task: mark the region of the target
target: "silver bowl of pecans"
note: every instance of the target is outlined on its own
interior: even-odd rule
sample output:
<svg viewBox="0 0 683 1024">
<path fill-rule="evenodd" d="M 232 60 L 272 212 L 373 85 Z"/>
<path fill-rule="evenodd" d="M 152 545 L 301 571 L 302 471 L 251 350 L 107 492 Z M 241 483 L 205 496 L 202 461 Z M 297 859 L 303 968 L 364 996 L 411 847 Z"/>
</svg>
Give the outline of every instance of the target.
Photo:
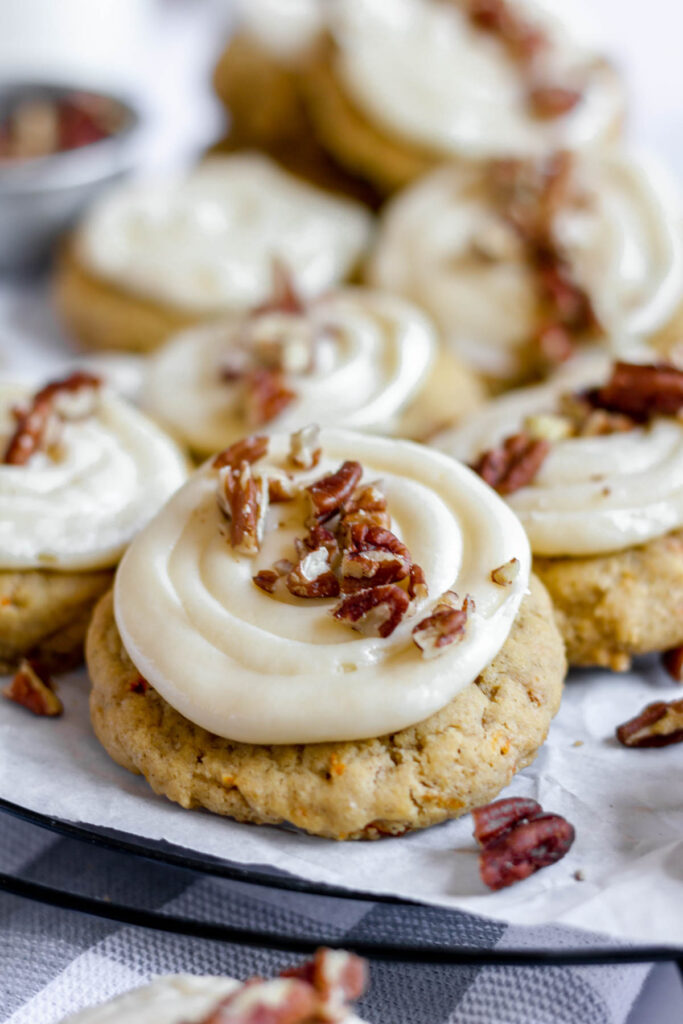
<svg viewBox="0 0 683 1024">
<path fill-rule="evenodd" d="M 115 180 L 131 168 L 134 160 L 134 139 L 141 118 L 128 100 L 106 93 L 68 84 L 0 83 L 0 272 L 13 273 L 35 268 L 45 261 L 54 243 L 101 188 Z"/>
</svg>

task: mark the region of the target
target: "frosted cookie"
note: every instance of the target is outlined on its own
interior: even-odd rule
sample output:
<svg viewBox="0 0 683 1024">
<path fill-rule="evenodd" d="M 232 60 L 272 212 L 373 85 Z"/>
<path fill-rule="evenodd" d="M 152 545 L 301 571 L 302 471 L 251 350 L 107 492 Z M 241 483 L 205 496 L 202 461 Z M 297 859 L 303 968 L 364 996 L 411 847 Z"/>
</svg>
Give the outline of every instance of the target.
<svg viewBox="0 0 683 1024">
<path fill-rule="evenodd" d="M 201 806 L 241 821 L 291 824 L 318 835 L 340 839 L 372 838 L 427 826 L 488 802 L 535 756 L 559 703 L 565 668 L 563 649 L 545 589 L 530 574 L 528 542 L 518 521 L 496 494 L 468 470 L 438 452 L 406 442 L 329 429 L 312 442 L 304 433 L 248 437 L 203 466 L 131 546 L 118 572 L 113 593 L 100 601 L 89 632 L 87 658 L 92 681 L 91 714 L 97 736 L 115 761 L 145 777 L 156 791 L 188 808 Z"/>
<path fill-rule="evenodd" d="M 411 298 L 431 314 L 449 346 L 469 365 L 500 388 L 541 376 L 569 356 L 578 343 L 597 341 L 616 347 L 626 337 L 650 338 L 683 315 L 683 244 L 680 231 L 681 207 L 677 191 L 662 169 L 651 161 L 614 148 L 599 155 L 572 158 L 566 152 L 538 161 L 495 161 L 478 168 L 456 165 L 439 168 L 394 199 L 384 212 L 368 277 L 372 283 Z"/>
<path fill-rule="evenodd" d="M 616 138 L 623 114 L 623 90 L 618 76 L 601 55 L 593 33 L 576 7 L 553 0 L 337 0 L 329 6 L 329 31 L 300 78 L 319 141 L 349 170 L 368 179 L 387 194 L 411 182 L 437 164 L 451 160 L 469 163 L 503 157 L 528 158 L 561 149 L 586 150 Z"/>
<path fill-rule="evenodd" d="M 319 0 L 240 0 L 236 6 L 236 28 L 215 69 L 213 82 L 216 93 L 227 110 L 230 120 L 228 135 L 219 145 L 219 150 L 233 151 L 256 149 L 267 153 L 289 170 L 324 188 L 347 194 L 376 206 L 378 196 L 369 185 L 345 171 L 319 144 L 313 132 L 303 98 L 299 79 L 301 69 L 324 29 L 327 5 Z"/>
<path fill-rule="evenodd" d="M 191 328 L 173 338 L 152 357 L 143 392 L 143 406 L 197 454 L 204 457 L 229 445 L 252 429 L 293 430 L 306 422 L 382 433 L 422 437 L 462 417 L 482 400 L 482 386 L 450 353 L 441 350 L 431 324 L 413 305 L 388 294 L 358 287 L 331 291 L 322 297 L 305 304 L 283 279 L 272 301 L 244 316 Z"/>
<path fill-rule="evenodd" d="M 550 591 L 571 665 L 605 665 L 618 670 L 628 668 L 632 656 L 677 647 L 683 640 L 683 372 L 667 364 L 647 365 L 620 363 L 598 375 L 594 371 L 571 384 L 566 378 L 498 398 L 463 426 L 434 440 L 440 448 L 470 462 L 504 496 L 527 530 L 534 557 L 534 570 Z"/>
<path fill-rule="evenodd" d="M 57 670 L 68 667 L 82 659 L 83 639 L 94 603 L 111 584 L 114 567 L 132 538 L 186 478 L 185 461 L 173 442 L 146 418 L 102 387 L 97 377 L 78 372 L 33 394 L 26 385 L 1 381 L 0 390 L 0 671 L 8 671 L 25 655 Z"/>
<path fill-rule="evenodd" d="M 55 288 L 57 307 L 66 325 L 80 342 L 90 348 L 116 348 L 141 351 L 155 348 L 170 332 L 216 315 L 246 311 L 270 297 L 272 261 L 278 259 L 288 266 L 298 290 L 309 299 L 354 274 L 368 244 L 372 218 L 361 205 L 322 192 L 289 175 L 263 155 L 245 153 L 209 159 L 183 178 L 121 185 L 94 205 L 58 264 Z"/>
<path fill-rule="evenodd" d="M 312 960 L 297 967 L 285 970 L 273 979 L 255 978 L 242 982 L 226 977 L 182 975 L 164 976 L 99 1005 L 69 1016 L 61 1024 L 258 1024 L 266 1021 L 270 1024 L 314 1024 L 323 1020 L 337 1021 L 341 1024 L 363 1024 L 352 1011 L 350 1004 L 362 996 L 366 987 L 368 973 L 365 961 L 350 953 L 320 948 Z"/>
</svg>

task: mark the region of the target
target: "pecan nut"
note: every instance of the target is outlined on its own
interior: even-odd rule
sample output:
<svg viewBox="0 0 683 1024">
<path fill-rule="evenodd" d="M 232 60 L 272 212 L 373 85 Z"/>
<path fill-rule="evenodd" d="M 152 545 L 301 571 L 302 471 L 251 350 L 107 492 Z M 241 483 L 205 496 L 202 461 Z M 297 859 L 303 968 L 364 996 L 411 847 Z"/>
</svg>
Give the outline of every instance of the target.
<svg viewBox="0 0 683 1024">
<path fill-rule="evenodd" d="M 529 93 L 529 101 L 534 115 L 540 119 L 550 119 L 565 115 L 575 108 L 582 98 L 582 94 L 579 90 L 553 85 L 539 85 L 532 88 Z"/>
<path fill-rule="evenodd" d="M 37 716 L 57 717 L 63 713 L 63 705 L 53 688 L 53 683 L 49 675 L 40 668 L 37 664 L 26 659 L 22 659 L 16 672 L 9 685 L 2 690 L 2 696 L 22 706 Z"/>
<path fill-rule="evenodd" d="M 347 543 L 342 555 L 341 572 L 343 578 L 362 582 L 364 586 L 396 582 L 404 579 L 408 576 L 412 562 L 408 549 L 391 531 L 377 526 L 364 524 L 354 524 L 349 532 Z"/>
<path fill-rule="evenodd" d="M 101 378 L 80 370 L 60 380 L 51 382 L 36 393 L 27 409 L 17 411 L 15 429 L 7 445 L 2 461 L 6 465 L 25 465 L 35 452 L 46 448 L 59 420 L 79 418 L 92 411 L 92 396 L 101 385 Z M 85 395 L 85 406 L 79 401 L 73 404 L 79 396 Z"/>
<path fill-rule="evenodd" d="M 218 469 L 229 467 L 236 469 L 244 462 L 253 463 L 258 461 L 268 453 L 269 441 L 268 436 L 258 435 L 252 435 L 236 442 L 215 456 L 212 463 L 213 468 Z"/>
<path fill-rule="evenodd" d="M 639 422 L 645 422 L 655 416 L 676 416 L 683 408 L 683 371 L 669 364 L 663 363 L 647 365 L 616 362 L 610 380 L 602 387 L 590 391 L 587 396 L 592 405 L 610 412 L 623 414 Z"/>
<path fill-rule="evenodd" d="M 263 536 L 268 505 L 268 484 L 266 479 L 254 476 L 250 463 L 244 461 L 238 469 L 227 466 L 219 472 L 217 495 L 219 507 L 230 521 L 230 543 L 235 550 L 244 555 L 253 556 L 259 551 Z"/>
<path fill-rule="evenodd" d="M 412 632 L 413 641 L 420 649 L 424 658 L 433 658 L 445 653 L 446 649 L 454 643 L 462 640 L 466 632 L 468 617 L 474 610 L 474 602 L 470 595 L 466 596 L 460 608 L 457 603 L 457 595 L 449 591 L 440 598 L 431 614 L 420 621 L 414 628 Z"/>
<path fill-rule="evenodd" d="M 498 585 L 506 587 L 512 585 L 519 575 L 520 567 L 520 560 L 514 557 L 491 572 L 491 580 Z"/>
<path fill-rule="evenodd" d="M 668 702 L 655 702 L 646 706 L 638 715 L 619 726 L 616 730 L 616 735 L 619 742 L 628 747 L 640 748 L 661 747 L 683 742 L 683 698 Z"/>
<path fill-rule="evenodd" d="M 264 368 L 257 368 L 247 373 L 243 378 L 244 396 L 244 413 L 248 424 L 256 428 L 270 422 L 283 412 L 296 398 L 296 392 L 288 387 L 285 375 L 281 371 Z"/>
<path fill-rule="evenodd" d="M 319 440 L 320 431 L 316 424 L 311 424 L 291 434 L 290 439 L 289 461 L 299 470 L 309 470 L 315 467 L 321 458 L 322 452 Z"/>
<path fill-rule="evenodd" d="M 566 855 L 575 838 L 574 828 L 561 816 L 554 814 L 543 814 L 517 824 L 484 847 L 480 855 L 480 872 L 482 880 L 490 889 L 497 890 L 509 886 L 528 877 L 542 868 L 552 865 Z"/>
<path fill-rule="evenodd" d="M 319 547 L 306 554 L 295 568 L 286 576 L 286 584 L 289 591 L 295 596 L 307 598 L 322 598 L 337 597 L 340 592 L 340 584 L 330 565 L 328 550 L 324 547 Z"/>
<path fill-rule="evenodd" d="M 325 1013 L 320 1015 L 326 1020 L 340 1020 L 340 1012 L 346 1004 L 360 998 L 367 987 L 368 974 L 366 961 L 348 951 L 323 948 L 316 951 L 313 959 L 300 966 L 284 970 L 280 976 L 297 978 L 307 981 L 317 992 L 322 1002 Z"/>
<path fill-rule="evenodd" d="M 365 635 L 378 635 L 383 638 L 390 636 L 401 622 L 409 608 L 410 600 L 406 592 L 394 584 L 386 584 L 357 591 L 343 598 L 333 611 L 333 615 L 337 620 L 349 623 L 352 627 Z"/>
<path fill-rule="evenodd" d="M 662 665 L 674 681 L 679 682 L 683 682 L 683 645 L 667 651 L 662 654 Z"/>
<path fill-rule="evenodd" d="M 481 477 L 501 495 L 508 495 L 530 484 L 540 469 L 550 450 L 550 445 L 547 440 L 530 438 L 526 433 L 518 433 L 507 438 L 497 447 L 484 452 L 472 467 Z"/>
<path fill-rule="evenodd" d="M 497 838 L 504 832 L 523 821 L 536 817 L 543 813 L 541 806 L 535 800 L 528 798 L 513 797 L 501 799 L 485 806 L 477 808 L 472 812 L 474 823 L 474 836 L 478 843 L 482 846 Z"/>
<path fill-rule="evenodd" d="M 261 570 L 252 577 L 254 584 L 262 590 L 270 594 L 274 593 L 280 577 L 276 570 Z"/>
<path fill-rule="evenodd" d="M 335 473 L 329 473 L 305 488 L 311 502 L 313 518 L 323 521 L 330 518 L 338 512 L 353 493 L 362 476 L 362 467 L 357 461 L 345 461 Z"/>
</svg>

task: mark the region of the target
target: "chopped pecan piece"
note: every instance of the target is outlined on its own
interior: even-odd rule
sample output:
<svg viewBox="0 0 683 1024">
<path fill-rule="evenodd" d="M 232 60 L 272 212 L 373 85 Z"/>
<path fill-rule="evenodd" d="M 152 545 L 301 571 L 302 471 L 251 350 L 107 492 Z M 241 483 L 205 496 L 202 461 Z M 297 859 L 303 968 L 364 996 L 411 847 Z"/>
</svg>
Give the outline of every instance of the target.
<svg viewBox="0 0 683 1024">
<path fill-rule="evenodd" d="M 281 371 L 258 368 L 247 373 L 243 378 L 245 418 L 251 426 L 260 426 L 273 420 L 296 399 L 296 393 L 287 386 L 286 377 Z"/>
<path fill-rule="evenodd" d="M 433 658 L 443 653 L 450 645 L 463 639 L 467 626 L 468 617 L 474 610 L 474 602 L 470 595 L 466 595 L 461 608 L 457 606 L 457 595 L 447 592 L 437 603 L 432 614 L 421 620 L 413 629 L 413 642 L 421 649 L 424 658 Z"/>
<path fill-rule="evenodd" d="M 411 600 L 420 600 L 425 599 L 428 595 L 428 588 L 425 575 L 423 569 L 418 565 L 413 563 L 410 569 L 408 586 L 407 591 Z"/>
<path fill-rule="evenodd" d="M 387 510 L 387 503 L 386 498 L 377 483 L 371 483 L 358 489 L 345 504 L 340 525 L 340 532 L 343 545 L 348 544 L 348 538 L 353 527 L 359 524 L 389 529 L 391 522 L 391 518 Z"/>
<path fill-rule="evenodd" d="M 271 570 L 261 570 L 251 578 L 256 586 L 270 594 L 274 593 L 280 577 L 277 571 Z"/>
<path fill-rule="evenodd" d="M 312 1024 L 319 1016 L 320 998 L 311 984 L 298 978 L 279 978 L 268 980 L 253 978 L 232 992 L 201 1020 L 198 1024 Z"/>
<path fill-rule="evenodd" d="M 408 576 L 412 562 L 408 549 L 391 531 L 373 525 L 355 524 L 350 529 L 346 546 L 342 554 L 341 577 L 363 582 L 364 586 L 396 582 L 404 579 Z"/>
<path fill-rule="evenodd" d="M 378 635 L 384 638 L 390 636 L 399 624 L 408 610 L 410 601 L 406 592 L 394 584 L 387 584 L 361 590 L 344 597 L 332 613 L 336 619 L 349 623 L 353 628 L 367 635 Z"/>
<path fill-rule="evenodd" d="M 290 443 L 289 460 L 297 469 L 306 470 L 314 468 L 318 463 L 323 453 L 319 443 L 319 427 L 314 423 L 291 434 Z"/>
<path fill-rule="evenodd" d="M 683 371 L 665 363 L 646 365 L 616 362 L 610 380 L 603 386 L 588 393 L 587 398 L 593 406 L 616 413 L 620 413 L 640 422 L 644 422 L 656 416 L 676 416 L 683 408 Z"/>
<path fill-rule="evenodd" d="M 230 520 L 230 539 L 232 547 L 241 554 L 252 556 L 258 552 L 262 540 L 268 503 L 268 486 L 265 478 L 256 478 L 253 474 L 250 463 L 244 461 L 237 470 L 228 466 L 222 470 L 219 477 L 217 494 L 219 507 Z"/>
<path fill-rule="evenodd" d="M 305 303 L 297 293 L 292 274 L 284 261 L 276 257 L 271 262 L 272 276 L 271 297 L 263 304 L 257 307 L 253 311 L 255 315 L 273 312 L 279 312 L 297 314 L 305 312 L 306 308 Z"/>
<path fill-rule="evenodd" d="M 529 93 L 529 99 L 533 113 L 540 119 L 549 119 L 558 117 L 568 113 L 575 108 L 582 98 L 582 93 L 578 90 L 559 86 L 547 85 L 539 85 L 532 88 Z"/>
<path fill-rule="evenodd" d="M 575 838 L 574 828 L 561 816 L 553 814 L 542 814 L 517 824 L 484 847 L 480 855 L 480 872 L 482 880 L 489 888 L 496 890 L 509 886 L 528 877 L 535 872 L 560 860 L 569 850 Z"/>
<path fill-rule="evenodd" d="M 537 817 L 543 813 L 541 806 L 535 801 L 529 798 L 513 797 L 499 800 L 485 806 L 477 808 L 472 812 L 474 823 L 474 837 L 481 846 L 485 846 L 489 843 L 514 826 L 524 821 Z"/>
<path fill-rule="evenodd" d="M 330 565 L 334 566 L 339 557 L 339 544 L 334 534 L 320 523 L 315 522 L 310 528 L 308 535 L 302 543 L 302 555 L 305 550 L 312 551 L 323 546 L 327 551 L 329 556 Z"/>
<path fill-rule="evenodd" d="M 326 598 L 339 596 L 340 590 L 340 584 L 330 566 L 329 554 L 326 548 L 321 547 L 307 553 L 299 563 L 288 575 L 286 579 L 287 588 L 293 595 L 306 598 Z"/>
<path fill-rule="evenodd" d="M 683 645 L 667 651 L 662 654 L 662 662 L 663 666 L 672 678 L 677 682 L 683 682 Z"/>
<path fill-rule="evenodd" d="M 324 476 L 307 487 L 306 491 L 310 499 L 314 518 L 324 521 L 330 518 L 344 505 L 355 489 L 359 482 L 362 475 L 362 467 L 357 461 L 345 461 L 336 472 Z"/>
<path fill-rule="evenodd" d="M 268 436 L 258 435 L 252 435 L 236 442 L 215 456 L 212 465 L 217 470 L 227 466 L 237 469 L 243 462 L 253 463 L 258 461 L 268 453 L 269 441 Z"/>
<path fill-rule="evenodd" d="M 311 320 L 299 314 L 280 312 L 268 312 L 253 316 L 246 322 L 243 333 L 243 343 L 259 367 L 289 374 L 303 374 L 312 372 L 314 364 L 316 338 L 315 327 Z"/>
<path fill-rule="evenodd" d="M 61 701 L 54 691 L 52 681 L 49 675 L 41 669 L 37 664 L 26 659 L 22 659 L 18 669 L 8 686 L 2 690 L 2 696 L 24 707 L 35 715 L 53 717 L 61 715 L 63 711 L 63 706 Z"/>
<path fill-rule="evenodd" d="M 510 494 L 526 486 L 533 480 L 550 450 L 550 445 L 547 440 L 533 439 L 523 432 L 507 438 L 497 447 L 484 452 L 472 467 L 483 479 L 502 495 Z"/>
<path fill-rule="evenodd" d="M 638 715 L 619 726 L 616 731 L 617 740 L 625 746 L 637 748 L 660 747 L 683 742 L 683 698 L 669 702 L 655 702 L 646 706 Z"/>
<path fill-rule="evenodd" d="M 95 390 L 101 387 L 101 379 L 89 373 L 78 371 L 63 379 L 49 383 L 35 394 L 27 409 L 18 411 L 16 415 L 16 427 L 4 453 L 3 463 L 10 465 L 25 465 L 35 452 L 46 447 L 54 426 L 54 417 L 65 419 L 80 418 L 92 409 L 92 397 Z M 73 400 L 85 393 L 86 404 Z"/>
<path fill-rule="evenodd" d="M 314 959 L 298 967 L 291 968 L 281 972 L 281 976 L 297 978 L 308 982 L 315 990 L 322 1001 L 322 1011 L 318 1011 L 323 1020 L 341 1020 L 348 1003 L 357 1000 L 364 992 L 367 986 L 368 975 L 366 962 L 354 954 L 341 950 L 333 950 L 324 948 L 316 951 Z"/>
<path fill-rule="evenodd" d="M 271 503 L 278 503 L 287 502 L 293 500 L 299 490 L 298 486 L 289 474 L 278 470 L 269 470 L 267 477 L 269 499 Z"/>
<path fill-rule="evenodd" d="M 515 556 L 513 558 L 491 572 L 491 578 L 493 582 L 501 586 L 509 586 L 513 584 L 519 574 L 520 568 L 520 562 Z"/>
</svg>

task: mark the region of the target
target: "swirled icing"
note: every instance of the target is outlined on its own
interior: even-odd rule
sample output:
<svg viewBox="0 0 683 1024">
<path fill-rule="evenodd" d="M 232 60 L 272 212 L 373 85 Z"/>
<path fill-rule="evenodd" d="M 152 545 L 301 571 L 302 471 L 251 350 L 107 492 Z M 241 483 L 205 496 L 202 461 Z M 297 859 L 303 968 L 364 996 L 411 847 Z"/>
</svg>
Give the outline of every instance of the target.
<svg viewBox="0 0 683 1024">
<path fill-rule="evenodd" d="M 293 537 L 301 535 L 301 510 L 296 503 L 271 506 L 262 550 L 255 559 L 237 554 L 226 541 L 216 500 L 216 472 L 207 463 L 173 498 L 131 546 L 120 567 L 115 584 L 115 615 L 123 643 L 137 668 L 172 706 L 193 722 L 230 739 L 261 744 L 354 739 L 382 735 L 421 721 L 450 701 L 490 663 L 503 645 L 528 585 L 530 555 L 522 527 L 504 503 L 470 471 L 437 452 L 408 442 L 328 429 L 320 434 L 324 456 L 319 466 L 301 479 L 311 481 L 349 457 L 362 463 L 365 481 L 381 480 L 396 531 L 425 572 L 430 596 L 387 638 L 361 636 L 329 614 L 334 601 L 297 599 L 287 592 L 268 595 L 252 584 L 253 573 L 292 553 Z M 462 641 L 434 660 L 424 659 L 410 637 L 412 628 L 449 588 L 474 597 L 477 609 Z M 502 588 L 491 581 L 490 571 L 515 557 L 520 561 L 520 573 L 511 587 Z M 282 465 L 288 450 L 288 436 L 272 435 L 267 464 Z"/>
<path fill-rule="evenodd" d="M 402 410 L 420 390 L 436 356 L 437 342 L 431 325 L 419 311 L 401 299 L 367 289 L 349 288 L 334 292 L 310 305 L 306 317 L 319 339 L 311 372 L 291 375 L 290 382 L 297 398 L 266 427 L 291 431 L 309 422 L 391 433 Z M 240 405 L 239 381 L 231 385 L 221 379 L 220 368 L 228 352 L 238 344 L 244 330 L 244 320 L 235 319 L 186 330 L 153 356 L 144 392 L 144 405 L 196 451 L 208 454 L 227 446 L 250 430 Z"/>
<path fill-rule="evenodd" d="M 534 275 L 516 235 L 492 207 L 478 170 L 460 165 L 439 168 L 398 197 L 384 215 L 369 276 L 375 284 L 408 296 L 426 309 L 464 360 L 490 376 L 514 377 L 539 320 Z M 680 205 L 675 189 L 662 170 L 649 159 L 612 150 L 598 157 L 578 159 L 573 168 L 572 198 L 554 219 L 554 234 L 578 284 L 587 292 L 604 333 L 614 338 L 652 334 L 665 324 L 679 304 L 683 287 L 683 242 L 680 235 Z"/>
<path fill-rule="evenodd" d="M 185 460 L 172 441 L 144 416 L 113 395 L 104 391 L 98 398 L 94 413 L 86 418 L 64 423 L 57 459 L 39 451 L 24 465 L 0 465 L 0 567 L 4 570 L 51 569 L 73 571 L 114 566 L 133 536 L 153 515 L 187 476 Z M 0 385 L 0 447 L 3 451 L 15 427 L 10 414 L 11 407 L 31 396 L 28 386 L 3 381 Z"/>
<path fill-rule="evenodd" d="M 585 556 L 605 554 L 641 544 L 683 526 L 683 421 L 674 417 L 657 417 L 649 424 L 625 432 L 598 436 L 571 437 L 553 442 L 550 451 L 531 484 L 507 496 L 508 503 L 524 525 L 534 554 L 550 556 Z M 433 444 L 456 458 L 470 461 L 522 428 L 527 417 L 555 411 L 561 392 L 605 383 L 610 371 L 597 372 L 592 364 L 574 374 L 563 374 L 553 382 L 516 391 L 493 401 L 461 427 L 437 436 Z"/>
<path fill-rule="evenodd" d="M 330 8 L 337 49 L 336 71 L 351 99 L 368 118 L 409 142 L 440 153 L 480 159 L 495 156 L 528 156 L 560 148 L 581 149 L 610 137 L 621 114 L 623 99 L 619 80 L 610 67 L 598 59 L 592 32 L 574 6 L 554 0 L 510 0 L 511 5 L 545 33 L 551 43 L 546 60 L 548 75 L 553 81 L 583 84 L 583 98 L 575 109 L 561 117 L 543 121 L 530 113 L 523 77 L 499 41 L 473 26 L 458 4 L 434 0 L 340 0 Z"/>
<path fill-rule="evenodd" d="M 90 271 L 130 292 L 199 315 L 249 309 L 269 298 L 274 257 L 288 266 L 298 290 L 309 298 L 344 279 L 355 267 L 369 239 L 371 217 L 359 204 L 322 192 L 284 172 L 268 158 L 252 152 L 208 159 L 184 178 L 126 184 L 106 195 L 89 213 L 78 235 L 78 257 Z"/>
</svg>

